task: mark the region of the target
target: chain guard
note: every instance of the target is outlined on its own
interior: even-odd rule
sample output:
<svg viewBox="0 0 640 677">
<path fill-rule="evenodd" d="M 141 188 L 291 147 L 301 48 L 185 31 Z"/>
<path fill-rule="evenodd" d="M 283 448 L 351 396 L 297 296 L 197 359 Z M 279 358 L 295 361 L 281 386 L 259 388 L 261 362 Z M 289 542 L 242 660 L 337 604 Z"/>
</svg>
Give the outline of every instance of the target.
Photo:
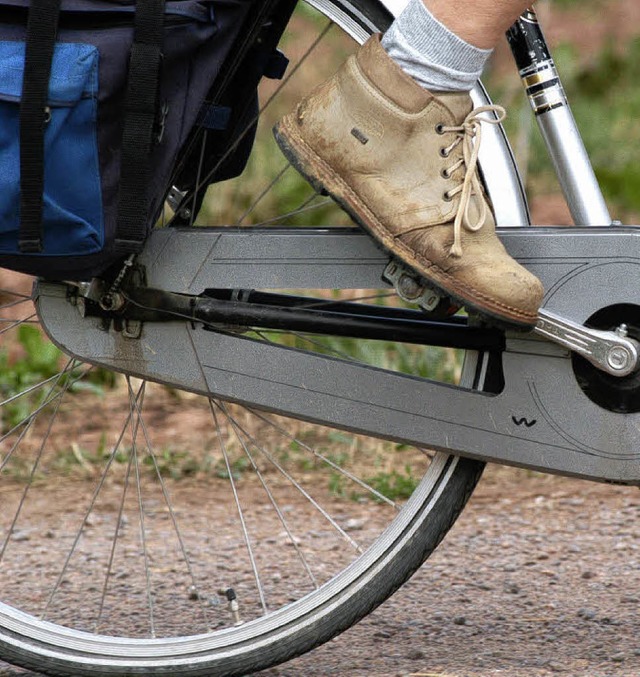
<svg viewBox="0 0 640 677">
<path fill-rule="evenodd" d="M 532 334 L 508 333 L 505 352 L 501 356 L 504 385 L 497 394 L 488 394 L 257 341 L 244 336 L 209 332 L 185 322 L 145 323 L 138 339 L 105 328 L 96 318 L 85 318 L 69 300 L 63 285 L 39 283 L 37 306 L 42 323 L 52 340 L 66 352 L 94 364 L 202 394 L 219 397 L 342 428 L 490 461 L 607 481 L 640 483 L 640 413 L 621 413 L 607 409 L 588 397 L 578 383 L 569 351 Z M 278 289 L 323 288 L 378 288 L 387 260 L 359 231 L 347 230 L 301 232 L 217 229 L 193 231 L 167 230 L 154 233 L 142 257 L 149 286 L 179 293 L 197 294 L 210 287 Z M 541 278 L 546 290 L 545 308 L 581 324 L 606 307 L 622 304 L 640 306 L 640 293 L 630 282 L 640 280 L 640 231 L 633 228 L 571 229 L 521 228 L 501 230 L 501 237 L 512 255 Z M 492 366 L 487 355 L 468 356 L 479 379 Z M 202 252 L 194 261 L 193 252 Z"/>
</svg>

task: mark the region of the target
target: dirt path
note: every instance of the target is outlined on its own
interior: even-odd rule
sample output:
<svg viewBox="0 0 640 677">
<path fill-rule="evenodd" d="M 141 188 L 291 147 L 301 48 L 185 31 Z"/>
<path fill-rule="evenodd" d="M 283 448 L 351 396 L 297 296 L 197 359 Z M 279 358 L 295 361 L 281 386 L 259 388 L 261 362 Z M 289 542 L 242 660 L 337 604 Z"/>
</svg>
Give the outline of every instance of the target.
<svg viewBox="0 0 640 677">
<path fill-rule="evenodd" d="M 327 645 L 288 664 L 261 673 L 264 677 L 389 676 L 426 677 L 541 677 L 554 674 L 629 677 L 640 675 L 640 556 L 638 551 L 640 492 L 632 487 L 612 487 L 494 467 L 487 471 L 467 509 L 433 557 L 398 594 L 366 620 Z M 0 677 L 33 676 L 37 674 L 0 664 Z"/>
</svg>

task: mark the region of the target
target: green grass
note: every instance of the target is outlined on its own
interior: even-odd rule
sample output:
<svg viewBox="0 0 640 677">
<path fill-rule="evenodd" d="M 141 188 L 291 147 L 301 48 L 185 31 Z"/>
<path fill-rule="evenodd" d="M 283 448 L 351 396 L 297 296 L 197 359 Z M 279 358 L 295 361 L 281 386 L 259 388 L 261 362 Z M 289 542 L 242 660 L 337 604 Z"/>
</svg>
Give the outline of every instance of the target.
<svg viewBox="0 0 640 677">
<path fill-rule="evenodd" d="M 66 389 L 67 393 L 74 394 L 90 392 L 101 396 L 105 389 L 114 386 L 115 376 L 112 372 L 102 369 L 94 369 L 80 379 L 80 371 L 86 368 L 79 366 L 61 373 L 69 359 L 35 326 L 24 324 L 17 329 L 15 341 L 10 352 L 5 344 L 0 351 L 0 397 L 2 401 L 2 430 L 6 431 L 21 423 L 26 423 L 30 415 L 48 399 L 55 401 L 55 394 Z M 41 387 L 33 387 L 42 382 L 47 382 Z"/>
<path fill-rule="evenodd" d="M 406 465 L 403 472 L 394 469 L 389 471 L 381 471 L 373 475 L 364 477 L 362 481 L 383 496 L 392 501 L 405 500 L 411 496 L 420 482 L 420 477 L 415 475 L 410 465 Z M 370 493 L 365 494 L 362 490 L 353 488 L 353 486 L 344 476 L 337 472 L 332 472 L 329 478 L 328 484 L 331 494 L 337 497 L 359 502 L 366 499 L 372 499 L 376 501 L 383 501 Z"/>
<path fill-rule="evenodd" d="M 58 374 L 63 362 L 63 353 L 45 338 L 38 328 L 24 324 L 17 331 L 17 346 L 12 347 L 19 357 L 13 357 L 4 347 L 0 353 L 0 396 L 5 403 L 2 409 L 2 428 L 6 431 L 24 420 L 42 403 L 53 386 L 40 388 L 31 393 L 20 396 L 13 400 L 11 398 L 29 388 Z M 69 375 L 60 379 L 62 386 Z"/>
</svg>

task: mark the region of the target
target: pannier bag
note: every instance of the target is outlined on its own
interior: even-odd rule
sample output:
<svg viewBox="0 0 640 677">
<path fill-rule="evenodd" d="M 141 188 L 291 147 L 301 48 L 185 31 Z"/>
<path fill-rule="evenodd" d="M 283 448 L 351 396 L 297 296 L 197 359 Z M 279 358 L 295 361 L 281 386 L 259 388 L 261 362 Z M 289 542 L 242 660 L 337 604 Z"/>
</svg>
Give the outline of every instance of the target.
<svg viewBox="0 0 640 677">
<path fill-rule="evenodd" d="M 0 266 L 53 279 L 86 279 L 100 273 L 129 254 L 139 252 L 150 229 L 159 214 L 178 154 L 197 122 L 203 104 L 253 3 L 247 0 L 53 0 L 0 0 Z"/>
</svg>

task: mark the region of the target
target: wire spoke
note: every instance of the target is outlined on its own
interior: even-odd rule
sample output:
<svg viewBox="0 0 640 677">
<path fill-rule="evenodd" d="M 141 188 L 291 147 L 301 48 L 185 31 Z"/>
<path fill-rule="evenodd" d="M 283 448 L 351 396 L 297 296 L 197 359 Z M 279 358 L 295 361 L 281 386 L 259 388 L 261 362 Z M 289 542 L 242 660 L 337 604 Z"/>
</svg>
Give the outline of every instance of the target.
<svg viewBox="0 0 640 677">
<path fill-rule="evenodd" d="M 142 492 L 137 441 L 141 418 L 141 410 L 134 406 L 134 396 L 129 376 L 127 376 L 127 384 L 129 392 L 130 408 L 132 415 L 130 419 L 132 442 L 132 455 L 135 474 L 136 488 L 139 516 L 140 536 L 143 554 L 146 588 L 147 600 L 149 613 L 150 633 L 152 639 L 156 637 L 154 613 L 154 605 L 152 591 L 148 547 L 145 524 L 144 507 Z M 142 397 L 146 384 L 143 380 L 140 391 Z M 135 416 L 132 414 L 135 410 Z"/>
<path fill-rule="evenodd" d="M 214 401 L 210 398 L 209 405 L 218 439 L 218 443 L 224 458 L 227 472 L 242 530 L 244 540 L 260 599 L 261 606 L 264 614 L 268 614 L 268 609 L 262 585 L 254 556 L 251 540 L 248 531 L 243 509 L 242 508 L 233 474 L 226 444 L 223 438 L 217 415 L 214 406 Z"/>
<path fill-rule="evenodd" d="M 179 527 L 177 516 L 167 487 L 159 467 L 157 457 L 153 450 L 153 446 L 151 442 L 147 427 L 141 413 L 138 403 L 134 401 L 132 405 L 136 408 L 141 431 L 144 437 L 147 450 L 153 464 L 155 473 L 161 488 L 163 498 L 168 510 L 172 524 L 187 571 L 193 587 L 196 591 L 199 589 L 193 569 L 191 561 L 188 555 L 181 529 Z M 198 598 L 205 626 L 208 626 L 208 622 L 205 605 L 199 594 Z"/>
<path fill-rule="evenodd" d="M 290 542 L 293 546 L 307 574 L 315 588 L 318 588 L 318 583 L 310 568 L 302 551 L 299 546 L 297 541 L 292 532 L 285 517 L 280 508 L 263 475 L 259 469 L 249 449 L 240 434 L 234 418 L 230 414 L 223 402 L 216 402 L 216 404 L 221 410 L 232 425 L 234 432 L 251 464 L 265 491 L 282 525 L 286 532 Z"/>
<path fill-rule="evenodd" d="M 39 325 L 39 322 L 36 318 L 36 314 L 29 315 L 30 316 L 16 320 L 12 318 L 0 318 L 0 323 L 12 323 L 0 330 L 0 335 L 5 333 L 18 326 L 27 324 L 30 325 Z"/>
<path fill-rule="evenodd" d="M 62 399 L 61 397 L 56 403 L 52 413 L 46 430 L 41 441 L 25 487 L 20 498 L 17 508 L 0 551 L 0 563 L 3 559 L 11 536 L 14 532 L 20 515 L 25 504 L 28 493 L 31 488 L 43 455 L 47 443 L 51 434 L 52 428 L 57 416 Z M 58 376 L 57 382 L 52 385 L 52 389 L 56 387 L 57 383 L 61 378 L 65 370 L 63 370 Z M 68 383 L 63 388 L 65 393 L 67 391 Z M 73 361 L 70 359 L 68 365 Z"/>
<path fill-rule="evenodd" d="M 100 626 L 108 589 L 108 585 L 113 566 L 118 539 L 118 535 L 122 525 L 127 493 L 130 483 L 130 479 L 133 462 L 133 453 L 130 453 L 123 488 L 119 505 L 117 518 L 115 522 L 114 533 L 112 540 L 105 578 L 101 594 L 101 598 L 94 629 L 97 631 Z M 108 463 L 106 470 L 103 474 L 100 485 L 101 487 L 108 473 L 108 469 L 116 455 L 119 449 L 130 424 L 133 414 L 131 406 L 128 415 L 122 427 L 117 441 L 114 447 Z M 142 399 L 144 394 L 144 381 L 140 387 L 134 401 L 137 407 L 138 401 Z M 99 487 L 92 502 L 94 503 L 99 491 Z M 87 514 L 92 510 L 90 509 Z"/>
<path fill-rule="evenodd" d="M 76 531 L 71 547 L 66 557 L 61 571 L 50 595 L 42 617 L 45 618 L 48 611 L 67 571 L 73 556 L 79 543 L 84 529 L 97 501 L 113 463 L 120 448 L 128 427 L 131 416 L 130 413 L 121 429 L 108 460 L 92 495 L 87 509 L 84 514 L 79 527 Z"/>
<path fill-rule="evenodd" d="M 234 225 L 237 227 L 241 226 L 245 219 L 255 210 L 258 205 L 281 180 L 288 170 L 293 166 L 288 161 L 287 163 L 255 199 L 252 203 L 240 216 L 236 221 Z"/>
<path fill-rule="evenodd" d="M 25 301 L 32 301 L 34 297 L 30 294 L 26 294 L 18 292 L 14 289 L 0 288 L 0 295 L 12 296 L 23 299 Z M 0 303 L 0 308 L 3 307 Z"/>
<path fill-rule="evenodd" d="M 288 336 L 292 336 L 306 342 L 322 351 L 324 353 L 359 364 L 366 364 L 364 361 L 355 359 L 353 355 L 348 354 L 324 343 L 320 340 L 312 337 L 313 336 L 302 332 L 290 331 L 285 332 L 277 330 L 262 329 L 258 331 L 254 329 L 254 333 L 266 342 L 276 345 L 280 345 L 279 342 L 269 338 L 268 333 L 272 333 L 280 335 L 284 334 Z"/>
<path fill-rule="evenodd" d="M 54 375 L 35 384 L 22 390 L 18 393 L 0 402 L 0 408 L 12 403 L 20 398 L 33 392 L 54 381 L 56 381 L 64 375 L 75 368 L 80 363 L 74 360 L 69 360 L 69 361 L 63 370 Z M 75 365 L 70 367 L 71 364 Z"/>
<path fill-rule="evenodd" d="M 30 424 L 42 411 L 54 401 L 64 395 L 64 391 L 58 391 L 49 398 L 44 400 L 43 403 L 31 412 L 0 437 L 0 444 L 12 436 L 18 429 L 26 424 Z M 89 366 L 86 370 L 69 382 L 68 388 L 69 390 L 88 373 L 93 369 Z M 81 362 L 74 361 L 69 370 L 64 372 L 60 372 L 60 375 L 73 372 Z M 0 465 L 0 471 L 6 463 L 7 459 L 14 450 L 16 445 L 15 444 Z M 49 391 L 54 393 L 54 387 Z"/>
<path fill-rule="evenodd" d="M 251 413 L 274 429 L 280 434 L 299 445 L 317 458 L 340 474 L 358 485 L 373 495 L 379 500 L 384 502 L 399 511 L 401 507 L 359 478 L 340 466 L 330 459 L 289 433 L 283 428 L 267 417 L 250 407 L 246 407 Z"/>
<path fill-rule="evenodd" d="M 259 227 L 281 222 L 292 217 L 315 210 L 332 203 L 331 198 L 326 198 L 315 204 L 310 204 L 320 195 L 317 193 L 313 193 L 310 197 L 303 202 L 299 207 L 286 213 L 273 218 L 264 220 L 255 226 Z"/>
<path fill-rule="evenodd" d="M 361 553 L 362 550 L 358 543 L 353 540 L 331 516 L 282 466 L 273 456 L 270 452 L 269 452 L 242 426 L 236 421 L 239 428 L 255 448 L 291 483 L 294 488 L 306 498 L 311 504 L 331 525 L 357 552 Z"/>
</svg>

